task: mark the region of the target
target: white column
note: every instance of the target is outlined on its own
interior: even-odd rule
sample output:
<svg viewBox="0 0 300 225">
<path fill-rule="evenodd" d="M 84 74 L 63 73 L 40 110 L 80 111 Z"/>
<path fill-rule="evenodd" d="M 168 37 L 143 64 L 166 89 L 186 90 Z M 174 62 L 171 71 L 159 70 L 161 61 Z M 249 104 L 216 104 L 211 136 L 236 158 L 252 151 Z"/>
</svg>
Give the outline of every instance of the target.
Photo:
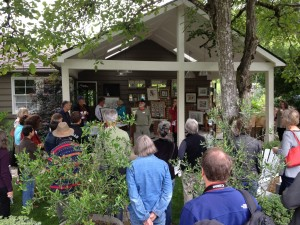
<svg viewBox="0 0 300 225">
<path fill-rule="evenodd" d="M 69 68 L 64 66 L 63 65 L 61 70 L 62 76 L 62 99 L 63 97 L 62 101 L 70 101 L 70 93 L 69 76 Z"/>
<path fill-rule="evenodd" d="M 184 127 L 185 123 L 185 71 L 183 70 L 178 70 L 177 73 L 177 105 L 178 103 L 177 112 L 177 132 L 178 138 L 177 142 L 178 146 L 185 137 L 185 131 Z M 182 5 L 178 7 L 177 16 L 177 62 L 180 63 L 184 62 L 184 47 L 185 43 L 184 28 L 184 5 L 183 7 Z"/>
<path fill-rule="evenodd" d="M 265 74 L 266 88 L 266 132 L 265 141 L 270 141 L 274 140 L 274 68 L 272 68 Z"/>
</svg>

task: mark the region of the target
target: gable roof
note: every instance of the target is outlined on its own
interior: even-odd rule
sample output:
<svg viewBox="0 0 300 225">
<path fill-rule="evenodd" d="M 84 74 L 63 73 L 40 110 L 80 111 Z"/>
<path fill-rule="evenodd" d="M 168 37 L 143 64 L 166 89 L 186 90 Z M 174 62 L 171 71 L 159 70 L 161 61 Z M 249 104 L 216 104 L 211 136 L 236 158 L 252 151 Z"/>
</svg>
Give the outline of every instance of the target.
<svg viewBox="0 0 300 225">
<path fill-rule="evenodd" d="M 185 0 L 176 0 L 161 7 L 158 13 L 147 15 L 142 19 L 144 21 L 149 30 L 148 34 L 144 39 L 150 39 L 170 51 L 176 53 L 176 30 L 177 12 L 176 8 L 182 5 L 186 8 L 192 8 L 196 6 L 192 2 Z M 113 40 L 111 41 L 104 39 L 99 42 L 99 47 L 93 50 L 93 54 L 85 54 L 82 58 L 89 59 L 93 59 L 95 55 L 102 60 L 107 59 L 125 50 L 129 47 L 133 46 L 142 41 L 137 39 L 132 40 L 129 46 L 125 47 L 121 43 L 126 39 L 118 32 L 113 35 Z M 206 41 L 206 40 L 200 37 L 197 37 L 185 43 L 185 47 L 186 53 L 197 61 L 204 62 L 217 62 L 218 58 L 215 46 L 210 52 L 203 48 L 198 47 Z M 261 46 L 258 45 L 254 61 L 263 62 L 269 62 L 273 63 L 275 67 L 280 66 L 286 66 L 285 62 L 279 57 L 269 51 Z M 81 52 L 81 48 L 71 48 L 63 52 L 55 64 L 60 66 L 66 58 L 81 58 L 77 55 Z M 197 24 L 193 24 L 190 30 L 186 29 L 186 38 L 190 31 L 200 24 L 204 25 L 207 24 L 209 30 L 209 18 L 207 14 L 199 8 L 197 11 Z M 243 38 L 241 35 L 237 42 L 234 42 L 235 53 L 234 60 L 236 62 L 240 62 L 243 45 Z M 212 57 L 208 57 L 210 53 Z"/>
</svg>

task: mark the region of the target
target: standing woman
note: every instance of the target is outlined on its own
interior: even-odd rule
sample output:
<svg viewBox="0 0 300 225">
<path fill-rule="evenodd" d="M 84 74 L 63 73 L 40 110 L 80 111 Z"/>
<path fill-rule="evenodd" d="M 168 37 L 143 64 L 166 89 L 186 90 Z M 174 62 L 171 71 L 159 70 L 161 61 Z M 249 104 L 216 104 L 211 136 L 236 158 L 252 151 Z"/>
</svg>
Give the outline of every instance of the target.
<svg viewBox="0 0 300 225">
<path fill-rule="evenodd" d="M 12 177 L 9 168 L 9 153 L 7 147 L 7 137 L 4 131 L 0 131 L 0 204 L 0 213 L 2 216 L 2 218 L 6 218 L 10 216 L 10 200 L 13 196 Z"/>
<path fill-rule="evenodd" d="M 14 128 L 15 128 L 17 127 L 19 123 L 21 118 L 25 115 L 27 115 L 28 117 L 29 113 L 29 112 L 27 108 L 23 107 L 20 107 L 18 111 L 16 120 L 14 122 Z"/>
<path fill-rule="evenodd" d="M 169 110 L 170 119 L 172 127 L 172 132 L 174 143 L 177 144 L 177 99 L 173 99 L 173 104 L 171 108 Z"/>
<path fill-rule="evenodd" d="M 279 138 L 279 139 L 281 142 L 283 138 L 283 134 L 286 129 L 286 128 L 283 124 L 282 122 L 283 116 L 284 111 L 288 109 L 288 105 L 287 102 L 283 101 L 280 101 L 279 110 L 277 111 L 276 118 L 277 131 Z"/>
<path fill-rule="evenodd" d="M 39 115 L 35 114 L 36 115 L 32 115 L 25 120 L 25 125 L 31 125 L 33 128 L 35 132 L 34 131 L 34 135 L 31 139 L 38 147 L 43 148 L 44 146 L 44 142 L 43 144 L 38 134 L 37 133 L 37 129 L 38 131 L 41 127 L 42 123 L 41 117 Z"/>
<path fill-rule="evenodd" d="M 151 114 L 149 108 L 147 107 L 144 99 L 141 99 L 139 103 L 139 106 L 136 112 L 135 119 L 137 120 L 135 121 L 136 127 L 136 132 L 137 136 L 144 135 L 148 135 L 150 138 L 150 127 L 152 122 L 151 119 Z"/>
<path fill-rule="evenodd" d="M 154 143 L 146 134 L 138 137 L 134 148 L 134 152 L 138 157 L 132 161 L 131 166 L 127 170 L 126 178 L 127 182 L 130 201 L 128 208 L 130 215 L 130 220 L 132 225 L 149 225 L 153 224 L 158 225 L 165 225 L 166 216 L 165 211 L 172 197 L 172 185 L 169 168 L 166 162 L 157 158 L 154 154 L 156 150 Z"/>
<path fill-rule="evenodd" d="M 282 124 L 286 127 L 286 131 L 284 132 L 283 137 L 281 144 L 281 148 L 274 147 L 273 149 L 274 153 L 278 153 L 280 154 L 285 158 L 288 154 L 291 148 L 297 146 L 298 144 L 297 138 L 299 141 L 300 139 L 300 130 L 297 126 L 299 123 L 299 112 L 296 110 L 292 109 L 288 109 L 283 112 Z M 294 181 L 295 178 L 300 171 L 300 166 L 296 166 L 292 167 L 286 167 L 282 176 L 281 175 L 282 181 L 279 191 L 280 196 L 281 195 L 285 189 L 291 185 Z"/>
<path fill-rule="evenodd" d="M 170 135 L 170 129 L 171 125 L 169 121 L 161 121 L 158 126 L 157 133 L 158 131 L 159 139 L 155 140 L 154 143 L 157 149 L 157 151 L 155 154 L 155 156 L 164 161 L 168 164 L 171 178 L 172 180 L 172 186 L 174 189 L 175 181 L 175 173 L 174 168 L 171 163 L 170 160 L 174 160 L 177 158 L 178 154 L 178 148 L 176 144 L 177 143 L 172 142 L 168 136 L 169 133 Z M 171 225 L 172 205 L 172 201 L 170 201 L 166 211 L 166 225 Z"/>
</svg>

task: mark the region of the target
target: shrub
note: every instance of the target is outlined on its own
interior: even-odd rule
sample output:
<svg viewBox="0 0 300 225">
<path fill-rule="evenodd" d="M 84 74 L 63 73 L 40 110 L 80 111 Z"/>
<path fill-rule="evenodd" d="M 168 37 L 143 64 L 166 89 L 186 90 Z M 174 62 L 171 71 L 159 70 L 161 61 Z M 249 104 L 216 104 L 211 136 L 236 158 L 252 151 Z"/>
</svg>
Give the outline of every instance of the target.
<svg viewBox="0 0 300 225">
<path fill-rule="evenodd" d="M 13 225 L 39 225 L 43 224 L 41 222 L 37 222 L 32 219 L 25 216 L 11 216 L 7 219 L 0 220 L 0 224 Z"/>
</svg>

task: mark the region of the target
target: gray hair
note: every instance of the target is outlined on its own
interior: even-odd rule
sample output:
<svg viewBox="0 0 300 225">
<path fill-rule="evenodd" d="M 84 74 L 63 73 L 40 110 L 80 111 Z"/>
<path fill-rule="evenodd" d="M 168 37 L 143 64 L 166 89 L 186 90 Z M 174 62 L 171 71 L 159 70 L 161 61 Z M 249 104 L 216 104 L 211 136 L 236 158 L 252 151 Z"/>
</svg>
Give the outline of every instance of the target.
<svg viewBox="0 0 300 225">
<path fill-rule="evenodd" d="M 146 135 L 142 135 L 137 138 L 136 143 L 134 147 L 134 151 L 135 155 L 142 157 L 144 157 L 148 156 L 157 152 L 157 150 L 152 140 Z"/>
<path fill-rule="evenodd" d="M 22 108 L 19 108 L 17 115 L 18 118 L 20 118 L 24 116 L 24 115 L 28 115 L 29 113 L 28 109 L 24 107 L 20 107 Z"/>
<path fill-rule="evenodd" d="M 185 124 L 185 128 L 186 132 L 190 134 L 194 134 L 198 133 L 198 122 L 194 119 L 188 118 Z"/>
<path fill-rule="evenodd" d="M 293 109 L 287 109 L 283 111 L 282 120 L 283 125 L 287 128 L 290 126 L 297 126 L 299 123 L 299 112 L 297 110 Z"/>
<path fill-rule="evenodd" d="M 103 117 L 104 121 L 107 122 L 116 122 L 118 118 L 118 114 L 116 110 L 115 109 L 111 109 L 109 110 L 105 110 Z"/>
<path fill-rule="evenodd" d="M 163 120 L 165 121 L 162 121 L 159 123 L 157 131 L 161 137 L 165 137 L 169 133 L 171 125 L 169 121 Z"/>
</svg>

